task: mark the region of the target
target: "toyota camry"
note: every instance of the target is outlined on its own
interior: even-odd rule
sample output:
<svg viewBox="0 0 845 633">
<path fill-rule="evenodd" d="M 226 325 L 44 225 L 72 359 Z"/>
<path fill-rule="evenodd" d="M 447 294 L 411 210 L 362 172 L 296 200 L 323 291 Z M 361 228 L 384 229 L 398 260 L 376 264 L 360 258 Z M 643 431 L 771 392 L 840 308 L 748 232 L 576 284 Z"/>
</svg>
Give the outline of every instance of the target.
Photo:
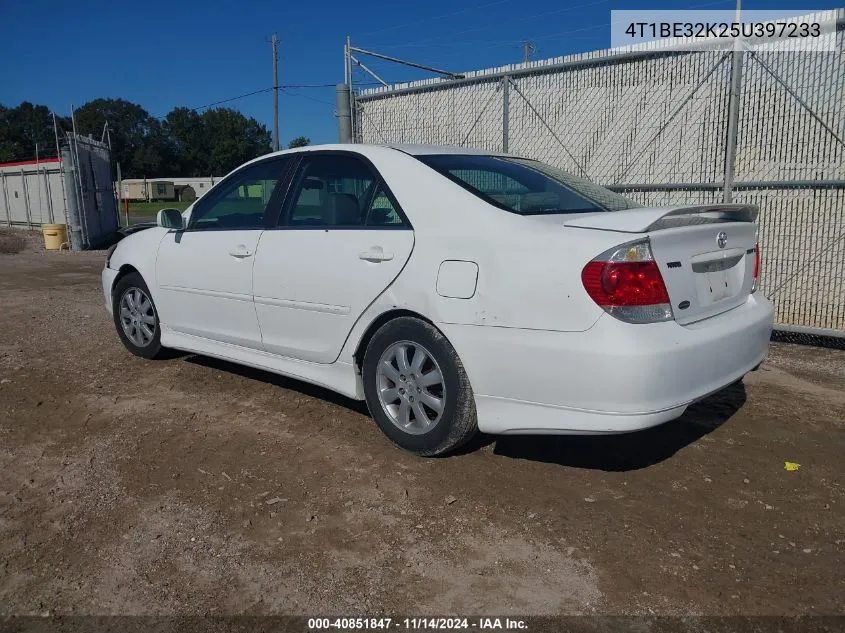
<svg viewBox="0 0 845 633">
<path fill-rule="evenodd" d="M 430 146 L 325 145 L 278 152 L 253 160 L 229 174 L 184 212 L 161 210 L 155 226 L 129 234 L 109 253 L 102 275 L 104 297 L 122 343 L 134 354 L 151 360 L 175 349 L 215 357 L 307 381 L 366 402 L 375 423 L 397 445 L 420 455 L 438 455 L 464 444 L 477 430 L 497 434 L 597 434 L 629 432 L 677 419 L 690 404 L 739 380 L 766 358 L 772 324 L 773 306 L 757 291 L 760 260 L 755 207 L 744 205 L 644 207 L 589 181 L 534 160 L 493 152 Z"/>
</svg>

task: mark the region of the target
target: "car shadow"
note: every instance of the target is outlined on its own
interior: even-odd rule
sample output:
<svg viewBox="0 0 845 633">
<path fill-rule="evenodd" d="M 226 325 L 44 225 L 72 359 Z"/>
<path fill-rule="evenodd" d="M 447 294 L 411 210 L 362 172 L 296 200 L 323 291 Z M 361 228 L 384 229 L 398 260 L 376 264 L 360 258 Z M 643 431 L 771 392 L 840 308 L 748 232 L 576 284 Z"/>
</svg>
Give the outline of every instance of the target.
<svg viewBox="0 0 845 633">
<path fill-rule="evenodd" d="M 615 472 L 632 471 L 648 467 L 668 459 L 680 450 L 720 427 L 742 407 L 747 399 L 743 382 L 737 382 L 693 405 L 678 419 L 646 430 L 624 434 L 595 436 L 577 435 L 529 435 L 495 436 L 478 433 L 465 445 L 443 456 L 447 458 L 470 454 L 492 445 L 494 454 L 504 457 L 550 463 L 577 468 Z M 337 405 L 355 413 L 370 417 L 366 402 L 354 400 L 325 388 L 277 374 L 206 356 L 185 353 L 178 355 L 186 362 L 276 386 Z"/>
<path fill-rule="evenodd" d="M 737 382 L 693 405 L 678 419 L 646 430 L 618 435 L 588 436 L 564 436 L 556 435 L 534 436 L 506 436 L 477 438 L 476 449 L 485 444 L 494 444 L 494 454 L 506 457 L 552 463 L 564 466 L 613 472 L 621 472 L 642 469 L 664 461 L 682 449 L 717 429 L 735 414 L 746 402 L 746 392 L 742 382 Z"/>
<path fill-rule="evenodd" d="M 248 379 L 270 384 L 343 407 L 349 410 L 369 417 L 369 413 L 366 403 L 362 401 L 357 401 L 325 388 L 295 379 L 266 371 L 210 357 L 188 354 L 182 359 L 186 362 L 244 377 Z"/>
</svg>

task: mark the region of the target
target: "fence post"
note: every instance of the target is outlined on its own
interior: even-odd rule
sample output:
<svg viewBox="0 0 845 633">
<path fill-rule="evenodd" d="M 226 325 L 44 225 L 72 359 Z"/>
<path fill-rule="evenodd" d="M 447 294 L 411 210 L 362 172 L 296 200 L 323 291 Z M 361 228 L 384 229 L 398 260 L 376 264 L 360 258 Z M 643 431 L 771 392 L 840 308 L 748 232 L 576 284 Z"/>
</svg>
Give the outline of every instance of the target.
<svg viewBox="0 0 845 633">
<path fill-rule="evenodd" d="M 83 246 L 83 233 L 80 220 L 80 208 L 78 192 L 78 185 L 76 175 L 76 168 L 72 150 L 69 146 L 62 149 L 62 158 L 63 172 L 62 176 L 65 183 L 65 189 L 67 193 L 66 200 L 66 205 L 67 225 L 71 249 L 75 251 L 82 250 Z"/>
<path fill-rule="evenodd" d="M 42 172 L 44 183 L 44 187 L 47 203 L 48 217 L 49 223 L 54 223 L 55 221 L 52 197 L 52 193 L 48 171 L 48 169 L 45 165 Z M 43 208 L 42 210 L 42 220 L 43 218 Z"/>
<path fill-rule="evenodd" d="M 26 180 L 26 175 L 23 167 L 20 174 L 21 178 L 22 190 L 25 208 L 27 226 L 30 231 L 32 229 L 31 212 L 29 197 L 29 189 Z"/>
<path fill-rule="evenodd" d="M 723 203 L 732 203 L 732 195 L 737 145 L 739 110 L 742 85 L 743 61 L 743 55 L 740 42 L 736 41 L 732 56 L 728 117 L 728 126 L 726 144 L 724 179 Z"/>
<path fill-rule="evenodd" d="M 11 228 L 12 224 L 11 214 L 11 208 L 10 201 L 8 195 L 8 191 L 5 172 L 0 172 L 0 178 L 2 178 L 2 186 L 4 198 L 4 205 L 7 216 L 7 226 Z"/>
<path fill-rule="evenodd" d="M 502 111 L 502 151 L 507 154 L 509 147 L 509 98 L 510 76 L 506 75 L 501 78 L 503 94 Z"/>
</svg>

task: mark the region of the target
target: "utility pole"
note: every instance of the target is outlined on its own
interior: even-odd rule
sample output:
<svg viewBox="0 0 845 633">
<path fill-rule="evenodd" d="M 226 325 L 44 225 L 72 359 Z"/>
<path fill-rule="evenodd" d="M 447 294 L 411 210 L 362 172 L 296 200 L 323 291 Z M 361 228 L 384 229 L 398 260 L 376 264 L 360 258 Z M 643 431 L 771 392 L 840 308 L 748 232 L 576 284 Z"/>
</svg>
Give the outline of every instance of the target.
<svg viewBox="0 0 845 633">
<path fill-rule="evenodd" d="M 272 47 L 274 88 L 273 92 L 274 114 L 274 132 L 273 141 L 274 151 L 279 151 L 279 94 L 278 71 L 278 38 L 276 33 L 273 33 L 271 41 Z"/>
<path fill-rule="evenodd" d="M 523 44 L 523 63 L 529 62 L 532 54 L 536 51 L 536 47 L 533 43 L 529 41 L 525 41 Z"/>
</svg>

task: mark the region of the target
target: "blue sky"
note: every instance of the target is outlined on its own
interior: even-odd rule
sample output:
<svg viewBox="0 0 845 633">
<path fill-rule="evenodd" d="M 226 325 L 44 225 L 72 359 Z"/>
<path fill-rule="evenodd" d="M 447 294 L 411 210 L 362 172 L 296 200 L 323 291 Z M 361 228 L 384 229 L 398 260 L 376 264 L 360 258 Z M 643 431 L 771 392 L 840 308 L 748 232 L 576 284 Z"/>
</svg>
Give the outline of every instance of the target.
<svg viewBox="0 0 845 633">
<path fill-rule="evenodd" d="M 280 83 L 284 85 L 335 84 L 343 79 L 343 43 L 349 34 L 354 45 L 460 72 L 522 61 L 521 41 L 530 40 L 536 45 L 535 60 L 610 46 L 610 9 L 730 9 L 736 0 L 663 0 L 641 4 L 616 0 L 464 0 L 430 0 L 426 2 L 325 0 L 308 2 L 263 1 L 243 2 L 184 0 L 138 2 L 39 0 L 4 0 L 0 28 L 0 103 L 13 106 L 24 100 L 45 104 L 60 114 L 69 114 L 71 107 L 97 97 L 121 97 L 142 105 L 154 116 L 164 115 L 174 106 L 197 107 L 273 86 L 269 37 L 275 30 L 280 38 Z M 318 88 L 285 88 L 280 97 L 280 135 L 283 143 L 298 135 L 309 136 L 314 143 L 336 141 L 333 86 Z M 226 103 L 272 127 L 272 93 L 267 92 Z M 744 0 L 743 9 L 818 10 L 835 7 L 794 0 Z M 421 78 L 427 74 L 373 59 L 361 60 L 389 82 Z M 358 70 L 356 81 L 373 81 Z"/>
</svg>

